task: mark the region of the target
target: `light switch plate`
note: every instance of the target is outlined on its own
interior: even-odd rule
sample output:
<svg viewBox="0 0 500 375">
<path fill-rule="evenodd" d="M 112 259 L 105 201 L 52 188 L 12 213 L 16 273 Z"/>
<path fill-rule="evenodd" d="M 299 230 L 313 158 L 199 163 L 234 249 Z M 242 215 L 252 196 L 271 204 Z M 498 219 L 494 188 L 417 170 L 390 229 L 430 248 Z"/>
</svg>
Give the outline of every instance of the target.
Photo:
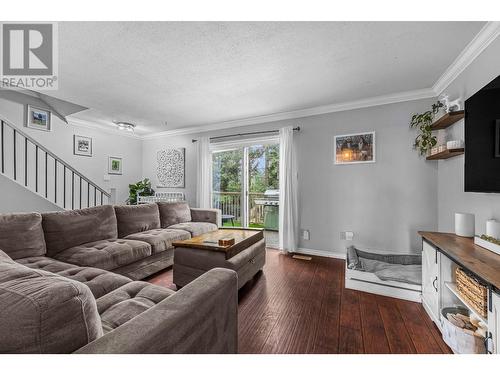
<svg viewBox="0 0 500 375">
<path fill-rule="evenodd" d="M 302 236 L 304 240 L 309 240 L 310 238 L 310 234 L 309 230 L 303 230 L 302 232 Z"/>
</svg>

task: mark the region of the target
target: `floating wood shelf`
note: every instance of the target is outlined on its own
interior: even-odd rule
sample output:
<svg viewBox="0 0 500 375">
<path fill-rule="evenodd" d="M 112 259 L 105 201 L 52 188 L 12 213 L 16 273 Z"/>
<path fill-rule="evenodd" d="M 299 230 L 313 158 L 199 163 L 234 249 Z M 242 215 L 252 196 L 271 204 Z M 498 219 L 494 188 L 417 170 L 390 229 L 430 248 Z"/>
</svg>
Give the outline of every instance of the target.
<svg viewBox="0 0 500 375">
<path fill-rule="evenodd" d="M 446 159 L 460 155 L 464 154 L 464 148 L 459 148 L 457 149 L 449 149 L 427 157 L 426 160 L 441 160 Z"/>
<path fill-rule="evenodd" d="M 444 129 L 450 126 L 456 122 L 464 118 L 465 114 L 465 110 L 459 110 L 461 111 L 450 112 L 446 114 L 434 122 L 431 126 L 432 130 L 437 130 Z"/>
</svg>

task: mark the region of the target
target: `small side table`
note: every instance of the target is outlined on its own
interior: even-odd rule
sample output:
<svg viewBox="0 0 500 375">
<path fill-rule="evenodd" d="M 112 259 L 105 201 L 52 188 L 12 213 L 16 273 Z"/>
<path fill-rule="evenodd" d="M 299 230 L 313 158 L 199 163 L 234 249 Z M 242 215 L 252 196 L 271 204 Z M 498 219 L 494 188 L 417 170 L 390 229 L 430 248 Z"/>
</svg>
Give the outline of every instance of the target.
<svg viewBox="0 0 500 375">
<path fill-rule="evenodd" d="M 224 214 L 222 216 L 221 214 L 222 223 L 223 223 L 230 220 L 231 222 L 231 224 L 234 228 L 234 221 L 235 217 L 234 215 Z"/>
</svg>

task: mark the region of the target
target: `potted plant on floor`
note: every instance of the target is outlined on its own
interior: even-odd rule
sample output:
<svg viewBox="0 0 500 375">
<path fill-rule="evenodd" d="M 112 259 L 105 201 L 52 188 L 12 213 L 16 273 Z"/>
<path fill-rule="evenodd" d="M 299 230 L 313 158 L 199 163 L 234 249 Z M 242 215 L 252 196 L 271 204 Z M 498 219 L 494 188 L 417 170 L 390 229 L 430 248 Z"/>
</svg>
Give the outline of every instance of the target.
<svg viewBox="0 0 500 375">
<path fill-rule="evenodd" d="M 155 191 L 151 188 L 151 182 L 147 177 L 145 179 L 134 184 L 129 184 L 129 196 L 127 200 L 127 204 L 132 205 L 137 205 L 137 196 L 150 196 L 154 195 Z"/>
</svg>

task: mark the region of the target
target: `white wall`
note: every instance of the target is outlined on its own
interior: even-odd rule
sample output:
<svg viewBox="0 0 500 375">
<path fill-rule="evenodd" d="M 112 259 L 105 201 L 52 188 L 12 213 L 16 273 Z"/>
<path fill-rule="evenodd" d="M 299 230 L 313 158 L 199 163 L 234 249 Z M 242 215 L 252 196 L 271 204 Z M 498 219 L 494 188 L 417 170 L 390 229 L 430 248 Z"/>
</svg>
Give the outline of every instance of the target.
<svg viewBox="0 0 500 375">
<path fill-rule="evenodd" d="M 128 184 L 140 180 L 142 175 L 142 140 L 132 138 L 113 133 L 112 129 L 108 132 L 75 125 L 71 123 L 68 125 L 52 115 L 52 132 L 46 132 L 24 127 L 24 105 L 0 98 L 0 118 L 6 120 L 36 140 L 78 171 L 82 173 L 96 184 L 108 191 L 112 188 L 116 188 L 117 203 L 124 203 L 128 196 Z M 89 157 L 73 155 L 73 134 L 91 137 L 93 141 L 93 156 Z M 104 181 L 104 176 L 107 175 L 108 161 L 109 156 L 119 157 L 123 158 L 123 175 L 110 175 L 111 181 Z"/>
<path fill-rule="evenodd" d="M 152 182 L 153 188 L 158 191 L 184 192 L 186 196 L 186 200 L 192 205 L 196 205 L 196 144 L 192 143 L 192 139 L 200 135 L 190 134 L 186 135 L 173 137 L 160 137 L 143 141 L 142 166 L 143 178 L 149 178 Z M 157 151 L 169 148 L 180 148 L 182 147 L 186 148 L 185 157 L 185 188 L 157 188 L 158 180 L 156 176 L 157 160 Z"/>
<path fill-rule="evenodd" d="M 127 198 L 127 184 L 148 176 L 156 185 L 156 151 L 169 147 L 186 147 L 186 189 L 171 189 L 171 191 L 185 191 L 189 202 L 195 205 L 196 163 L 195 144 L 190 141 L 202 135 L 221 135 L 244 131 L 276 129 L 283 126 L 300 125 L 302 130 L 297 136 L 299 168 L 299 184 L 300 228 L 311 230 L 311 239 L 300 243 L 300 247 L 331 252 L 343 250 L 345 243 L 339 239 L 339 231 L 350 230 L 356 232 L 355 244 L 393 251 L 417 250 L 420 246 L 417 230 L 453 231 L 453 214 L 458 211 L 475 212 L 477 233 L 483 231 L 484 221 L 492 216 L 500 219 L 500 194 L 465 193 L 463 187 L 463 156 L 437 162 L 426 162 L 411 148 L 415 132 L 407 128 L 411 114 L 426 110 L 433 101 L 421 100 L 329 114 L 199 134 L 158 138 L 142 141 L 91 129 L 67 125 L 54 118 L 54 132 L 47 133 L 21 127 L 22 129 L 93 180 L 107 189 L 116 187 L 119 202 Z M 452 98 L 459 96 L 466 99 L 500 74 L 500 38 L 491 44 L 445 91 Z M 371 130 L 377 131 L 377 160 L 375 164 L 340 166 L 333 165 L 333 135 Z M 24 110 L 22 105 L 0 99 L 0 115 L 16 125 L 24 124 Z M 73 133 L 94 138 L 94 157 L 88 158 L 73 155 Z M 109 183 L 103 181 L 103 176 L 107 173 L 107 156 L 118 156 L 124 159 L 124 176 L 112 176 Z M 463 138 L 463 121 L 439 135 L 441 139 Z"/>
<path fill-rule="evenodd" d="M 438 199 L 439 231 L 454 232 L 454 212 L 470 212 L 476 215 L 476 233 L 481 234 L 485 232 L 485 220 L 494 217 L 500 220 L 500 194 L 486 193 L 474 193 L 464 192 L 464 155 L 447 160 L 439 161 L 438 172 Z M 500 74 L 500 38 L 497 38 L 482 54 L 475 59 L 472 64 L 453 81 L 444 91 L 453 99 L 460 96 L 465 100 L 471 96 Z M 440 134 L 440 139 L 464 139 L 464 121 L 462 120 Z M 500 171 L 493 171 L 499 174 Z"/>
<path fill-rule="evenodd" d="M 415 132 L 407 127 L 412 113 L 424 111 L 433 101 L 423 100 L 328 114 L 208 133 L 160 138 L 143 141 L 143 174 L 156 184 L 156 152 L 162 148 L 175 147 L 186 147 L 186 189 L 170 189 L 178 191 L 184 190 L 190 203 L 195 204 L 196 180 L 196 149 L 191 139 L 204 135 L 212 136 L 247 131 L 277 129 L 283 126 L 300 125 L 302 130 L 296 137 L 297 141 L 299 172 L 299 193 L 300 227 L 311 231 L 310 241 L 301 240 L 300 247 L 331 252 L 342 252 L 346 242 L 340 240 L 340 231 L 351 230 L 355 232 L 355 244 L 392 251 L 417 251 L 420 246 L 417 230 L 437 230 L 437 164 L 424 161 L 412 147 Z M 372 164 L 334 166 L 333 161 L 333 135 L 376 130 L 377 162 Z"/>
<path fill-rule="evenodd" d="M 0 200 L 0 213 L 29 212 L 37 212 L 58 211 L 62 209 L 42 197 L 37 195 L 26 189 L 10 179 L 0 174 L 0 185 L 1 189 Z"/>
</svg>

